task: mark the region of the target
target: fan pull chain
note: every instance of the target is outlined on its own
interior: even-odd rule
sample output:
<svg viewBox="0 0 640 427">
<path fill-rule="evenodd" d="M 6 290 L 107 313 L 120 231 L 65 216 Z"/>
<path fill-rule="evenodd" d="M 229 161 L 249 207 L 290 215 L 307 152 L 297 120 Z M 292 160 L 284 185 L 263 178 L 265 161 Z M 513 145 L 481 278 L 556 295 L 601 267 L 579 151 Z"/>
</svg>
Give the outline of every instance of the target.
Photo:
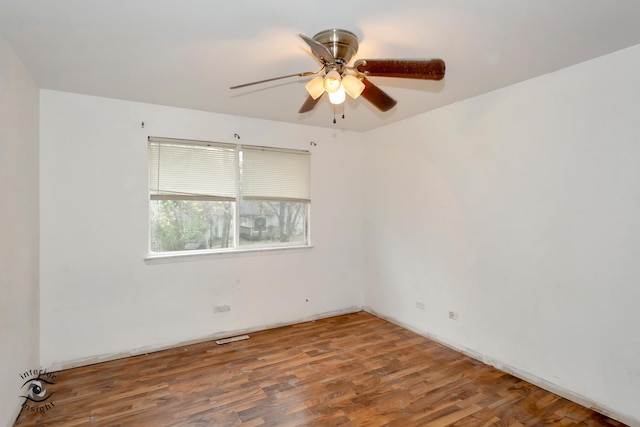
<svg viewBox="0 0 640 427">
<path fill-rule="evenodd" d="M 335 119 L 336 111 L 336 106 L 337 105 L 333 104 L 333 124 L 336 124 L 336 117 Z"/>
</svg>

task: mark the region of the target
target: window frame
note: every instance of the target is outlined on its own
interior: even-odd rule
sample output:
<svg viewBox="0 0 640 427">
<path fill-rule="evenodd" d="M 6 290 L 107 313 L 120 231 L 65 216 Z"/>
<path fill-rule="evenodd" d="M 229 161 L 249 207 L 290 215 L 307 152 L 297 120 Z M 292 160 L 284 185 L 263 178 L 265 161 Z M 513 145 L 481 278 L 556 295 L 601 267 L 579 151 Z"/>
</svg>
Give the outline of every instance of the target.
<svg viewBox="0 0 640 427">
<path fill-rule="evenodd" d="M 148 221 L 147 232 L 147 256 L 144 260 L 149 261 L 182 257 L 197 257 L 274 251 L 295 250 L 312 248 L 311 233 L 311 152 L 306 150 L 244 144 L 224 143 L 209 141 L 148 136 L 147 141 L 147 177 L 148 181 L 147 192 L 147 217 Z M 160 252 L 152 251 L 152 226 L 151 205 L 152 201 L 151 176 L 151 158 L 150 151 L 153 143 L 161 143 L 170 144 L 175 142 L 187 146 L 200 146 L 214 145 L 232 147 L 234 151 L 236 196 L 233 202 L 233 246 L 225 248 L 190 249 Z M 260 199 L 252 198 L 248 200 L 244 200 L 242 190 L 243 168 L 243 161 L 242 157 L 244 149 L 258 151 L 293 153 L 308 156 L 306 169 L 307 175 L 308 199 Z M 300 241 L 288 242 L 273 242 L 254 245 L 241 244 L 241 225 L 242 221 L 241 206 L 242 202 L 259 201 L 297 202 L 303 205 L 302 225 L 304 239 Z M 181 198 L 177 196 L 173 200 L 190 200 L 188 196 Z M 157 196 L 154 200 L 162 200 Z"/>
</svg>

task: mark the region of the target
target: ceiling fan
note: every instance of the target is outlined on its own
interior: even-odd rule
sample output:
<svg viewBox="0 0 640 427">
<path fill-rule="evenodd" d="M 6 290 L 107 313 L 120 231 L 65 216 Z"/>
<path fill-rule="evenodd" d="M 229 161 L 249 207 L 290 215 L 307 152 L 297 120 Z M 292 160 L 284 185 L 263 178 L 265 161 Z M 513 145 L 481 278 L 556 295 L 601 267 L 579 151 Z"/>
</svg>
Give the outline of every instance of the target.
<svg viewBox="0 0 640 427">
<path fill-rule="evenodd" d="M 298 34 L 308 45 L 321 66 L 319 70 L 293 74 L 232 86 L 230 90 L 292 77 L 300 77 L 317 76 L 308 82 L 305 87 L 308 93 L 308 97 L 299 110 L 299 114 L 311 111 L 326 91 L 332 104 L 341 104 L 345 99 L 345 93 L 355 99 L 360 95 L 381 111 L 386 112 L 398 103 L 381 89 L 369 81 L 367 77 L 387 77 L 432 80 L 442 80 L 445 74 L 445 62 L 441 59 L 357 59 L 351 67 L 347 65 L 358 50 L 358 37 L 351 32 L 341 29 L 330 29 L 322 31 L 310 38 L 302 34 Z"/>
</svg>

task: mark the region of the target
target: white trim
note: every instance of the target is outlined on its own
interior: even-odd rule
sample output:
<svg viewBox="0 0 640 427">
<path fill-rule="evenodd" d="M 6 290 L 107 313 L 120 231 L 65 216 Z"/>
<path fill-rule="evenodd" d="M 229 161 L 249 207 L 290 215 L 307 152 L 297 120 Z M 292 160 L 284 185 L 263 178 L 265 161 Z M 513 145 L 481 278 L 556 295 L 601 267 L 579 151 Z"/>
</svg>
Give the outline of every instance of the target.
<svg viewBox="0 0 640 427">
<path fill-rule="evenodd" d="M 236 162 L 236 188 L 237 200 L 234 205 L 233 232 L 233 250 L 237 250 L 239 246 L 240 240 L 240 205 L 242 201 L 242 175 L 243 163 L 241 147 L 239 146 L 235 150 Z"/>
<path fill-rule="evenodd" d="M 211 341 L 214 346 L 213 341 L 223 338 L 257 332 L 287 326 L 354 313 L 362 311 L 362 307 L 351 307 L 322 313 L 302 318 L 292 321 L 268 324 L 240 330 L 222 331 L 211 335 L 193 339 L 170 344 L 153 345 L 119 353 L 112 353 L 64 362 L 54 363 L 45 368 L 47 372 L 53 372 L 115 360 L 165 350 Z"/>
<path fill-rule="evenodd" d="M 147 346 L 127 352 L 113 353 L 85 358 L 62 363 L 54 363 L 45 368 L 49 372 L 53 372 L 115 360 L 170 349 L 177 348 L 209 341 L 240 335 L 332 317 L 364 311 L 375 316 L 434 341 L 474 359 L 493 367 L 588 408 L 633 427 L 640 427 L 640 420 L 628 415 L 623 414 L 595 402 L 589 399 L 534 375 L 523 371 L 497 360 L 464 347 L 459 346 L 432 334 L 417 329 L 394 318 L 380 314 L 368 307 L 349 307 L 349 308 L 322 313 L 310 316 L 294 321 L 271 324 L 244 329 L 219 332 L 208 336 L 171 344 Z"/>
<path fill-rule="evenodd" d="M 206 251 L 202 250 L 194 251 L 180 251 L 164 253 L 149 254 L 144 258 L 144 262 L 148 264 L 159 264 L 202 259 L 205 258 L 213 258 L 223 256 L 264 255 L 270 252 L 309 249 L 314 247 L 310 245 L 296 245 L 284 246 L 281 245 L 272 247 L 262 247 L 238 249 L 232 248 L 214 251 Z"/>
<path fill-rule="evenodd" d="M 148 243 L 148 254 L 144 261 L 218 254 L 276 250 L 310 246 L 309 239 L 310 231 L 308 217 L 310 213 L 310 177 L 311 169 L 310 160 L 311 152 L 307 150 L 287 149 L 259 146 L 210 142 L 206 141 L 147 136 L 148 152 L 147 172 L 149 191 L 147 239 Z M 229 248 L 211 248 L 205 251 L 183 251 L 152 252 L 151 211 L 151 200 L 181 200 L 233 202 L 233 245 Z M 304 242 L 278 242 L 257 247 L 241 248 L 241 204 L 244 200 L 251 201 L 276 201 L 300 203 L 304 204 Z M 164 145 L 169 146 L 174 145 L 187 147 L 210 146 L 224 149 L 224 153 L 234 151 L 235 187 L 231 190 L 230 180 L 227 173 L 222 174 L 223 186 L 201 186 L 203 179 L 214 178 L 207 175 L 211 165 L 209 160 L 221 160 L 216 157 L 205 159 L 203 166 L 194 159 L 195 166 L 193 174 L 190 169 L 169 159 L 162 169 L 167 172 L 162 175 L 170 178 L 171 182 L 161 186 L 161 164 L 162 156 L 160 150 Z M 253 152 L 273 152 L 293 154 L 304 157 L 305 161 L 303 165 L 294 162 L 294 167 L 286 167 L 289 162 L 275 161 L 269 156 L 254 156 L 254 174 L 246 173 L 245 153 Z M 278 174 L 279 168 L 296 173 L 292 176 L 305 184 L 302 190 L 291 185 L 283 186 L 281 180 L 267 182 L 254 176 L 256 171 L 269 175 Z M 249 197 L 244 196 L 249 187 L 245 187 L 245 179 L 249 179 L 253 183 L 254 195 Z M 153 183 L 152 156 L 157 156 L 157 180 Z M 203 157 L 187 150 L 189 159 Z M 265 189 L 265 185 L 279 189 L 280 194 Z M 228 156 L 222 156 L 223 164 L 230 164 Z M 157 145 L 157 153 L 151 149 L 151 145 Z M 298 171 L 303 170 L 302 177 Z M 180 179 L 185 176 L 191 179 Z"/>
<path fill-rule="evenodd" d="M 245 148 L 263 151 L 272 151 L 285 153 L 298 154 L 306 154 L 310 155 L 312 151 L 308 150 L 296 149 L 276 147 L 241 144 L 239 144 L 243 150 Z"/>
<path fill-rule="evenodd" d="M 185 139 L 171 138 L 148 136 L 146 140 L 150 143 L 166 144 L 183 145 L 191 146 L 196 145 L 210 147 L 216 147 L 234 149 L 240 144 L 217 142 L 213 141 L 195 140 Z"/>
<path fill-rule="evenodd" d="M 465 355 L 530 383 L 555 394 L 621 422 L 631 426 L 640 427 L 640 421 L 629 415 L 622 414 L 610 408 L 600 404 L 586 397 L 558 385 L 552 383 L 535 375 L 521 370 L 508 364 L 465 347 L 460 346 L 438 336 L 416 328 L 392 317 L 383 315 L 370 308 L 365 306 L 362 310 L 368 313 L 441 344 Z"/>
</svg>

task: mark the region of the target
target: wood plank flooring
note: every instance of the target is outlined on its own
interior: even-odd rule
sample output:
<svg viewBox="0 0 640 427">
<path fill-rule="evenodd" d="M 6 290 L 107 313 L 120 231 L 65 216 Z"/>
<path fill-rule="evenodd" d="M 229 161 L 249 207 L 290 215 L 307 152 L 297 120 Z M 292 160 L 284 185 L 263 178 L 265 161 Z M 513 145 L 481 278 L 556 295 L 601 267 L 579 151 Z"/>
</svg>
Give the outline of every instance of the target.
<svg viewBox="0 0 640 427">
<path fill-rule="evenodd" d="M 15 426 L 392 426 L 580 426 L 622 426 L 622 424 L 509 375 L 367 313 L 361 312 L 251 334 L 251 339 L 218 346 L 213 341 L 59 372 L 48 389 L 50 408 L 42 413 L 23 410 Z"/>
</svg>

